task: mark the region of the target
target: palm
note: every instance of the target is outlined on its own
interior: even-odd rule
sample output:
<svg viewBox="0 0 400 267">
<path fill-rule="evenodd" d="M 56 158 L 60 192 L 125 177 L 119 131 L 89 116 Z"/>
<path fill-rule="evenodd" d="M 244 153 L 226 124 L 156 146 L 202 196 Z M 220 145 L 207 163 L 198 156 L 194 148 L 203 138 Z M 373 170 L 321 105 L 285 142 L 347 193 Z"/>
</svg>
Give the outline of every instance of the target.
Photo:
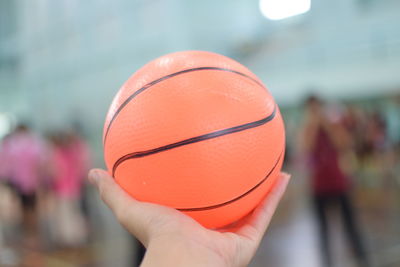
<svg viewBox="0 0 400 267">
<path fill-rule="evenodd" d="M 172 237 L 195 243 L 200 246 L 206 247 L 216 254 L 227 259 L 234 259 L 235 262 L 243 262 L 246 258 L 250 259 L 257 247 L 260 235 L 251 223 L 251 215 L 247 216 L 239 222 L 222 229 L 214 230 L 205 228 L 190 217 L 176 210 L 162 206 L 148 203 L 143 203 L 148 211 L 153 214 L 156 220 L 154 227 L 157 231 L 156 235 L 161 236 L 166 239 L 170 239 Z M 132 231 L 128 224 L 123 224 L 128 230 Z"/>
<path fill-rule="evenodd" d="M 216 230 L 212 230 L 205 228 L 188 216 L 174 209 L 150 203 L 140 202 L 132 198 L 120 188 L 106 172 L 102 171 L 96 171 L 101 173 L 102 179 L 95 181 L 106 204 L 112 209 L 120 223 L 146 246 L 148 245 L 150 239 L 161 239 L 168 240 L 170 244 L 172 240 L 200 247 L 218 256 L 233 266 L 239 266 L 248 264 L 255 252 L 267 227 L 279 201 L 286 187 L 289 177 L 283 174 L 265 200 L 251 213 L 239 221 L 225 228 Z"/>
</svg>

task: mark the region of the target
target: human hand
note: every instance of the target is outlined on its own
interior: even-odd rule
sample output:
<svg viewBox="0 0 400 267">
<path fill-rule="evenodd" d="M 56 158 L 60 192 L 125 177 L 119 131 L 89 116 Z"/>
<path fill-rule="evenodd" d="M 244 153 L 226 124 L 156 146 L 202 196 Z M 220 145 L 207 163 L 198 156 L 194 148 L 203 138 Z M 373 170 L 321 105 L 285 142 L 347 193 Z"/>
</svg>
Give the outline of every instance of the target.
<svg viewBox="0 0 400 267">
<path fill-rule="evenodd" d="M 206 229 L 190 217 L 172 208 L 145 202 L 141 202 L 133 198 L 122 189 L 105 170 L 95 169 L 89 172 L 89 179 L 98 189 L 102 199 L 110 207 L 117 219 L 125 228 L 142 242 L 147 249 L 142 265 L 143 267 L 152 266 L 246 266 L 252 259 L 258 247 L 290 179 L 290 175 L 282 173 L 270 192 L 254 211 L 239 221 L 223 229 L 215 230 Z"/>
</svg>

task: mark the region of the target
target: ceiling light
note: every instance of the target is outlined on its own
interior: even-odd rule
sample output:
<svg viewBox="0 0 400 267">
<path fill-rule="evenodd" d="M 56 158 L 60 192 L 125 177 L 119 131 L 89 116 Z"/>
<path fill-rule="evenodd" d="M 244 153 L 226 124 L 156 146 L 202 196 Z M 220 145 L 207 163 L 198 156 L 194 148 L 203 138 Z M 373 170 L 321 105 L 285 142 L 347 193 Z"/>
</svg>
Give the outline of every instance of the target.
<svg viewBox="0 0 400 267">
<path fill-rule="evenodd" d="M 269 19 L 274 20 L 278 20 L 286 18 L 305 13 L 309 11 L 311 6 L 311 0 L 260 0 L 259 5 L 261 11 L 264 16 Z"/>
</svg>

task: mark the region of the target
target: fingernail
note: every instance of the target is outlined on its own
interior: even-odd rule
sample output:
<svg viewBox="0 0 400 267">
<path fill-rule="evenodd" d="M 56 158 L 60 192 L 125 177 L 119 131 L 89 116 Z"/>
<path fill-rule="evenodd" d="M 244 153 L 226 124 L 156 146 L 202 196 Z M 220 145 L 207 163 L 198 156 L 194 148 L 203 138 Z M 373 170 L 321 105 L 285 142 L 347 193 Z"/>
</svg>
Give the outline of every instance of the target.
<svg viewBox="0 0 400 267">
<path fill-rule="evenodd" d="M 89 174 L 88 175 L 89 180 L 92 184 L 96 184 L 99 179 L 100 179 L 100 175 L 98 171 L 96 170 L 90 170 Z"/>
<path fill-rule="evenodd" d="M 291 174 L 290 174 L 283 172 L 281 173 L 284 178 L 289 179 L 291 178 Z"/>
</svg>

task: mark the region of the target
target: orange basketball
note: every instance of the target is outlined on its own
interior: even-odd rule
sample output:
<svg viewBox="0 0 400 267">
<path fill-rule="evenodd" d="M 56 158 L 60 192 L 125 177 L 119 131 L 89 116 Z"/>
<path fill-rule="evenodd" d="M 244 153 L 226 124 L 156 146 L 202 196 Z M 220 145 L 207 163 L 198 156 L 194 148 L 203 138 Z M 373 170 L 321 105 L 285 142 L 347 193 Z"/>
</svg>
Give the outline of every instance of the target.
<svg viewBox="0 0 400 267">
<path fill-rule="evenodd" d="M 261 81 L 248 69 L 232 59 L 214 53 L 199 51 L 186 51 L 165 55 L 145 65 L 128 79 L 114 98 L 106 118 L 103 137 L 105 160 L 109 171 L 121 187 L 138 200 L 161 204 L 180 210 L 208 228 L 216 228 L 232 223 L 252 211 L 268 192 L 278 177 L 284 156 L 285 140 L 283 123 L 279 109 L 271 95 Z"/>
</svg>

